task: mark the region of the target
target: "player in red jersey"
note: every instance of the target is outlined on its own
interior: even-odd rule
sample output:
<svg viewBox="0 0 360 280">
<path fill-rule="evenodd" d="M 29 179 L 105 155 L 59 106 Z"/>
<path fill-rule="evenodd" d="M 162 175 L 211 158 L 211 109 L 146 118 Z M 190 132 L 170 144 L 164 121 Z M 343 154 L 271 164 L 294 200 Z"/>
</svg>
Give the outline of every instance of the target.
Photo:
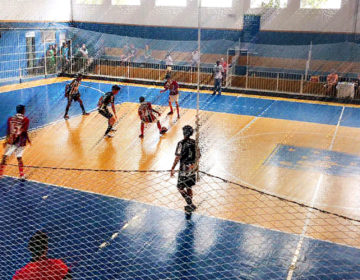
<svg viewBox="0 0 360 280">
<path fill-rule="evenodd" d="M 16 108 L 16 114 L 8 119 L 7 124 L 7 133 L 6 140 L 4 144 L 5 150 L 0 166 L 0 178 L 2 177 L 6 164 L 7 158 L 15 152 L 16 158 L 17 156 L 20 179 L 24 180 L 25 178 L 23 163 L 22 158 L 23 152 L 27 143 L 31 144 L 30 140 L 27 133 L 29 126 L 29 119 L 24 116 L 25 112 L 25 105 L 18 105 Z"/>
<path fill-rule="evenodd" d="M 61 260 L 57 259 L 50 259 L 47 257 L 48 249 L 48 236 L 43 231 L 37 231 L 30 239 L 28 245 L 28 249 L 31 255 L 31 259 L 29 263 L 15 273 L 12 280 L 28 280 L 32 279 L 41 280 L 72 280 L 69 269 L 65 263 Z"/>
<path fill-rule="evenodd" d="M 169 90 L 169 103 L 170 111 L 168 114 L 168 115 L 172 115 L 173 114 L 173 110 L 172 103 L 175 102 L 177 111 L 178 118 L 180 118 L 179 110 L 179 106 L 178 102 L 179 98 L 179 87 L 178 83 L 174 80 L 172 80 L 170 75 L 168 73 L 166 76 L 166 80 L 167 80 L 164 86 L 164 90 L 160 91 L 160 93 L 162 93 L 168 90 Z"/>
<path fill-rule="evenodd" d="M 139 97 L 140 105 L 138 110 L 138 114 L 140 118 L 141 122 L 141 134 L 138 136 L 143 139 L 144 135 L 144 131 L 145 123 L 152 123 L 156 121 L 157 125 L 158 128 L 161 135 L 165 134 L 167 130 L 166 128 L 161 126 L 159 119 L 158 121 L 157 119 L 153 113 L 157 113 L 159 117 L 161 115 L 159 112 L 152 108 L 152 106 L 150 102 L 146 102 L 144 97 Z"/>
</svg>

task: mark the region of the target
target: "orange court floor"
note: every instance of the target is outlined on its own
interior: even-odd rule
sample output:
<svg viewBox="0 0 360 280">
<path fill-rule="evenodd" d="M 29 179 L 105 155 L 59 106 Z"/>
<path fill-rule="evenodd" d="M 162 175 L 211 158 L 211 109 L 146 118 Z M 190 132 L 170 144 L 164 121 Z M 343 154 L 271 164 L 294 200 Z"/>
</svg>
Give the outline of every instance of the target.
<svg viewBox="0 0 360 280">
<path fill-rule="evenodd" d="M 200 162 L 200 180 L 194 190 L 194 202 L 200 205 L 197 212 L 204 215 L 244 223 L 295 234 L 302 234 L 306 224 L 306 236 L 356 247 L 360 247 L 360 188 L 360 126 L 357 118 L 360 114 L 360 107 L 325 103 L 229 94 L 217 97 L 202 91 L 200 101 L 200 136 L 199 144 L 202 156 Z M 195 106 L 196 93 L 190 91 L 182 92 L 180 102 L 181 120 L 175 116 L 167 116 L 166 96 L 157 99 L 159 88 L 128 84 L 123 84 L 116 107 L 118 120 L 114 138 L 104 140 L 103 135 L 106 128 L 106 119 L 97 113 L 95 106 L 100 94 L 110 88 L 110 83 L 87 80 L 83 83 L 82 95 L 86 107 L 92 110 L 89 116 L 78 115 L 78 104 L 72 104 L 71 118 L 67 121 L 63 120 L 64 101 L 61 97 L 66 79 L 49 79 L 26 84 L 0 88 L 0 95 L 10 94 L 35 95 L 30 98 L 46 98 L 42 104 L 36 103 L 37 108 L 28 108 L 30 119 L 34 111 L 42 109 L 45 113 L 40 117 L 45 119 L 41 125 L 34 126 L 30 133 L 32 145 L 27 147 L 23 157 L 29 179 L 40 182 L 180 210 L 184 203 L 176 188 L 176 178 L 170 178 L 169 170 L 173 161 L 177 142 L 182 139 L 182 126 L 189 124 L 195 126 L 196 113 Z M 144 140 L 139 139 L 140 123 L 137 113 L 137 97 L 144 94 L 162 113 L 160 120 L 162 125 L 170 129 L 166 135 L 160 137 L 155 124 L 147 125 Z M 11 157 L 6 173 L 17 177 L 16 159 Z M 8 115 L 2 114 L 2 122 L 15 111 L 10 107 Z"/>
</svg>

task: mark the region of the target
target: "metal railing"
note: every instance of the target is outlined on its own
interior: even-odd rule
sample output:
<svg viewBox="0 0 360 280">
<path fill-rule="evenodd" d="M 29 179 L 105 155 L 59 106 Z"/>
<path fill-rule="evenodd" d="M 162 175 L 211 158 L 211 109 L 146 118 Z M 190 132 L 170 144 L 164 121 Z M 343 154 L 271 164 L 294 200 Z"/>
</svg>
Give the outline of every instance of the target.
<svg viewBox="0 0 360 280">
<path fill-rule="evenodd" d="M 67 61 L 63 58 L 59 56 L 48 56 L 48 57 L 24 58 L 19 58 L 15 60 L 6 60 L 0 61 L 0 83 L 4 83 L 14 81 L 20 81 L 26 79 L 44 76 L 56 74 L 63 72 L 69 72 L 70 70 L 71 61 L 69 60 Z"/>
<path fill-rule="evenodd" d="M 95 59 L 73 58 L 71 64 L 70 73 L 74 74 L 79 72 L 83 72 L 90 76 L 94 76 L 114 78 L 119 78 L 131 80 L 152 81 L 159 82 L 164 81 L 166 74 L 170 71 L 173 78 L 183 85 L 197 85 L 197 68 L 186 65 L 185 66 L 175 65 L 171 66 L 171 71 L 166 64 L 129 62 L 119 60 L 105 59 Z M 224 87 L 236 90 L 252 90 L 264 92 L 282 93 L 300 95 L 308 95 L 320 97 L 327 97 L 326 80 L 326 76 L 318 76 L 318 82 L 310 81 L 311 76 L 297 73 L 256 71 L 255 70 L 247 71 L 245 75 L 238 75 L 228 69 L 229 76 L 226 79 L 226 86 L 224 80 Z M 200 67 L 200 86 L 205 86 L 212 87 L 214 82 L 213 77 L 213 67 Z M 354 79 L 348 78 L 340 78 L 340 82 L 354 82 Z"/>
<path fill-rule="evenodd" d="M 68 59 L 58 56 L 35 58 L 31 60 L 23 58 L 15 61 L 0 61 L 0 83 L 13 80 L 63 73 L 75 74 L 80 72 L 85 73 L 90 76 L 94 76 L 135 80 L 160 82 L 164 81 L 166 74 L 171 73 L 172 77 L 182 84 L 195 86 L 198 80 L 197 73 L 197 67 L 193 67 L 188 65 L 178 65 L 168 66 L 164 64 L 154 63 L 150 63 L 128 62 L 119 60 L 86 58 L 75 57 Z M 235 90 L 253 90 L 263 92 L 283 93 L 301 95 L 308 95 L 320 97 L 329 95 L 326 88 L 326 76 L 317 76 L 317 82 L 311 81 L 311 75 L 306 76 L 298 73 L 257 71 L 255 70 L 248 71 L 243 75 L 239 75 L 234 71 L 228 69 L 227 73 L 229 74 L 224 82 L 224 87 Z M 214 82 L 213 77 L 213 68 L 200 66 L 200 86 L 212 87 Z M 340 82 L 357 82 L 352 78 L 340 78 Z M 357 91 L 354 98 L 358 98 Z"/>
</svg>

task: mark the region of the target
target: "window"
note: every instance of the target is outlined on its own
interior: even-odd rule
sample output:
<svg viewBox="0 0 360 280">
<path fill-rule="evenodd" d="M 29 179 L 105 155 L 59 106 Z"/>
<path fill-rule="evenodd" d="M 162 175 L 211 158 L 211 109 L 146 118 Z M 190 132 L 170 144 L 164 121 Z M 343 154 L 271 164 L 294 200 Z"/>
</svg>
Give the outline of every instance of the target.
<svg viewBox="0 0 360 280">
<path fill-rule="evenodd" d="M 340 9 L 341 7 L 341 0 L 301 0 L 301 8 L 304 9 Z"/>
<path fill-rule="evenodd" d="M 251 8 L 286 8 L 287 4 L 287 0 L 251 0 L 250 7 Z"/>
<path fill-rule="evenodd" d="M 101 5 L 103 4 L 103 0 L 76 0 L 76 4 L 94 5 Z"/>
<path fill-rule="evenodd" d="M 56 32 L 51 30 L 52 31 L 43 31 L 42 34 L 42 42 L 54 42 L 55 44 L 56 38 Z"/>
<path fill-rule="evenodd" d="M 132 6 L 141 5 L 141 4 L 140 0 L 112 0 L 112 5 L 130 5 Z"/>
<path fill-rule="evenodd" d="M 201 7 L 212 7 L 227 8 L 231 8 L 232 6 L 232 0 L 201 0 Z"/>
<path fill-rule="evenodd" d="M 187 0 L 156 0 L 155 3 L 156 6 L 171 6 L 182 7 L 186 7 L 187 3 Z"/>
</svg>

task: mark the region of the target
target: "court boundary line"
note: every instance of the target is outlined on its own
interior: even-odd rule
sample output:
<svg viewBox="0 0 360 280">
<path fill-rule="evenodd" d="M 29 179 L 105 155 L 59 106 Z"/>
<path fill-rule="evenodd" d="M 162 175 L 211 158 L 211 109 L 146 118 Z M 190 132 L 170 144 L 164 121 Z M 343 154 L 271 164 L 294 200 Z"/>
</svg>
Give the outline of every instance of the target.
<svg viewBox="0 0 360 280">
<path fill-rule="evenodd" d="M 319 190 L 324 178 L 324 174 L 322 172 L 319 177 L 311 203 L 311 207 L 309 209 L 305 223 L 297 245 L 296 248 L 293 258 L 290 265 L 287 277 L 287 280 L 291 280 L 295 271 L 298 260 L 303 244 L 308 227 L 311 220 L 311 216 L 314 210 L 313 206 L 314 206 L 316 199 L 317 199 Z M 328 149 L 330 152 L 333 148 L 337 134 L 342 118 L 345 108 L 343 105 L 341 113 L 339 117 L 337 125 L 330 144 Z"/>
<path fill-rule="evenodd" d="M 252 94 L 229 92 L 223 92 L 221 95 L 228 96 L 259 99 L 268 100 L 273 100 L 289 102 L 297 103 L 312 104 L 317 104 L 321 105 L 341 107 L 354 108 L 360 108 L 360 105 L 356 104 L 343 104 L 335 102 L 331 102 L 315 100 L 296 99 L 292 98 L 271 96 L 266 96 L 258 94 Z M 89 79 L 84 79 L 84 82 L 104 84 L 118 84 L 126 86 L 142 87 L 149 88 L 153 88 L 162 89 L 162 86 L 141 84 L 141 83 L 116 82 L 109 80 L 96 80 L 91 78 Z M 63 81 L 56 81 L 53 83 L 46 83 L 32 86 L 32 85 L 5 91 L 2 90 L 0 86 L 0 94 L 18 90 L 48 85 L 52 84 L 65 82 L 71 80 L 71 77 L 56 77 L 54 78 L 48 78 L 51 79 L 63 79 Z M 181 87 L 179 91 L 188 92 L 192 92 L 196 93 L 196 90 L 190 89 L 192 88 Z M 211 90 L 200 90 L 200 93 L 207 94 L 212 94 Z M 37 82 L 46 81 L 47 79 L 40 79 L 42 80 L 37 80 Z M 2 87 L 15 86 L 13 85 L 6 85 Z M 35 81 L 25 82 L 30 83 Z"/>
<path fill-rule="evenodd" d="M 115 196 L 106 194 L 98 193 L 93 191 L 78 189 L 62 185 L 55 184 L 51 183 L 47 183 L 36 180 L 30 179 L 26 179 L 26 181 L 41 184 L 47 187 L 50 186 L 73 191 L 80 193 L 84 193 L 91 194 L 103 197 L 108 198 L 127 201 L 135 203 L 138 203 L 153 207 L 157 207 L 178 212 L 185 214 L 186 213 L 182 210 L 171 208 L 161 205 L 157 205 L 149 203 L 139 201 Z M 250 226 L 264 230 L 267 230 L 284 234 L 287 235 L 298 236 L 301 234 L 295 233 L 285 232 L 277 229 L 269 228 L 256 224 L 251 224 L 239 221 L 235 221 L 227 218 L 218 217 L 209 215 L 202 213 L 198 213 L 196 212 L 192 215 L 197 215 L 201 217 L 206 217 L 208 218 L 231 222 L 238 224 Z M 318 241 L 354 249 L 360 250 L 360 247 L 352 246 L 345 244 L 338 243 L 331 241 L 327 240 L 319 239 L 309 236 L 304 237 L 310 240 Z M 8 177 L 15 180 L 19 180 L 19 178 L 14 176 L 4 175 L 4 177 Z M 207 176 L 207 172 L 199 171 Z M 241 184 L 230 182 L 236 185 L 241 185 Z M 166 170 L 161 171 L 164 172 L 171 172 Z M 11 163 L 7 165 L 14 166 Z M 158 172 L 158 170 L 153 170 L 154 172 Z M 217 177 L 214 175 L 210 175 L 208 176 L 212 176 Z M 224 179 L 223 180 L 227 181 L 228 180 Z M 222 179 L 220 176 L 219 179 Z M 248 189 L 252 190 L 251 188 Z"/>
<path fill-rule="evenodd" d="M 293 200 L 268 192 L 254 188 L 250 186 L 247 186 L 243 184 L 234 182 L 216 175 L 213 175 L 207 172 L 199 170 L 199 173 L 222 181 L 225 183 L 233 184 L 242 188 L 256 192 L 260 194 L 270 196 L 280 200 L 295 204 L 301 207 L 312 209 L 320 212 L 326 214 L 335 216 L 344 219 L 360 223 L 360 219 L 351 218 L 344 215 L 339 214 L 335 213 L 312 206 L 310 206 L 304 203 Z M 42 166 L 24 165 L 24 168 L 41 169 L 59 170 L 68 171 L 73 171 L 96 172 L 121 173 L 170 173 L 171 170 L 157 170 L 153 169 L 145 170 L 118 169 L 99 169 L 83 168 L 61 167 Z M 7 164 L 8 166 L 17 167 L 17 164 Z M 36 181 L 40 183 L 47 184 L 47 183 Z"/>
</svg>

